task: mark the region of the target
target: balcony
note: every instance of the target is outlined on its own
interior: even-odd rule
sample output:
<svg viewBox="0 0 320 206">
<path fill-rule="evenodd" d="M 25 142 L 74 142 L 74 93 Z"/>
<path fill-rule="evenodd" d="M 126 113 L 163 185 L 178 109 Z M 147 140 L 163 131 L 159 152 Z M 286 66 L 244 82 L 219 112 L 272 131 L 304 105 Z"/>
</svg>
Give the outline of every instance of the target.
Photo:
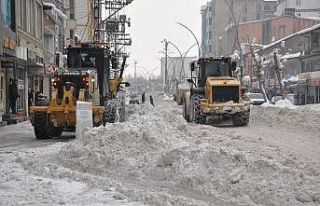
<svg viewBox="0 0 320 206">
<path fill-rule="evenodd" d="M 59 9 L 61 12 L 66 13 L 67 10 L 64 5 L 62 1 L 58 0 L 44 0 L 45 3 L 49 3 L 55 5 L 57 9 Z"/>
</svg>

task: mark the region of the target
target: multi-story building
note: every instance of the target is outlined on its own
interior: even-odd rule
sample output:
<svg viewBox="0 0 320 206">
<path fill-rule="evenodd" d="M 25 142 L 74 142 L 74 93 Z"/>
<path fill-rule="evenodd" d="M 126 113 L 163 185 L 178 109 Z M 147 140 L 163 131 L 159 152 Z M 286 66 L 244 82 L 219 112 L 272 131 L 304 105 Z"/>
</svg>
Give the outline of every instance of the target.
<svg viewBox="0 0 320 206">
<path fill-rule="evenodd" d="M 295 33 L 306 28 L 313 26 L 319 22 L 315 20 L 291 16 L 280 16 L 277 17 L 261 20 L 240 23 L 238 27 L 239 32 L 239 38 L 240 44 L 249 42 L 247 41 L 253 42 L 257 44 L 267 45 L 273 42 Z M 228 51 L 231 51 L 233 46 L 230 42 L 234 39 L 235 27 L 229 27 L 226 33 L 226 37 L 228 40 L 229 44 L 225 44 Z"/>
<path fill-rule="evenodd" d="M 43 5 L 41 0 L 19 0 L 15 1 L 16 5 L 17 37 L 17 42 L 16 55 L 18 62 L 16 69 L 15 75 L 18 80 L 19 84 L 19 95 L 20 95 L 18 107 L 25 113 L 27 113 L 28 101 L 28 93 L 32 90 L 35 92 L 44 92 L 44 81 L 50 81 L 44 78 L 45 71 L 44 66 L 43 37 Z"/>
<path fill-rule="evenodd" d="M 281 0 L 278 5 L 277 8 L 276 14 L 277 16 L 284 15 L 290 15 L 308 18 L 320 18 L 320 1 L 318 0 Z"/>
<path fill-rule="evenodd" d="M 17 37 L 16 33 L 15 2 L 14 0 L 9 0 L 5 1 L 1 1 L 0 8 L 0 68 L 0 122 L 2 122 L 2 115 L 9 113 L 9 79 L 13 79 L 17 77 L 16 73 L 16 69 L 17 59 L 15 58 L 16 54 Z M 19 88 L 23 87 L 19 81 Z"/>
<path fill-rule="evenodd" d="M 229 54 L 234 51 L 226 50 L 226 45 L 231 43 L 233 46 L 232 50 L 236 48 L 237 43 L 235 38 L 230 42 L 226 37 L 226 32 L 228 28 L 233 26 L 236 24 L 243 22 L 258 20 L 273 16 L 273 13 L 276 9 L 277 0 L 227 0 L 229 1 L 221 0 L 212 0 L 202 7 L 201 11 L 202 15 L 202 56 L 218 56 L 222 55 Z"/>
<path fill-rule="evenodd" d="M 67 14 L 69 18 L 67 21 L 67 27 L 65 31 L 66 37 L 65 35 L 66 45 L 71 45 L 76 41 L 87 42 L 91 42 L 93 38 L 93 18 L 92 9 L 92 1 L 90 0 L 84 0 L 80 1 L 76 0 L 67 0 L 66 3 L 66 7 L 69 8 Z"/>
<path fill-rule="evenodd" d="M 44 8 L 44 59 L 45 71 L 46 77 L 49 77 L 50 72 L 57 68 L 64 68 L 64 62 L 63 55 L 65 43 L 64 38 L 65 40 L 65 28 L 67 16 L 66 15 L 66 9 L 64 1 L 56 0 L 46 0 L 43 2 Z M 49 95 L 49 85 L 50 81 L 44 81 L 44 88 L 48 88 L 42 92 L 46 95 Z"/>
</svg>

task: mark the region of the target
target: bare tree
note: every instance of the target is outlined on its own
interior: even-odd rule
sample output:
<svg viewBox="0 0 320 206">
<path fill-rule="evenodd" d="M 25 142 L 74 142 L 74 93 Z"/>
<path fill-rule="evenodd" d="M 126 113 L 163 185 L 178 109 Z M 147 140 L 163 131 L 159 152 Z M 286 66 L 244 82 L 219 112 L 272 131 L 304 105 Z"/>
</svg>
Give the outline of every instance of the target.
<svg viewBox="0 0 320 206">
<path fill-rule="evenodd" d="M 252 57 L 254 61 L 254 69 L 255 69 L 259 84 L 259 86 L 260 90 L 263 95 L 266 102 L 270 102 L 269 101 L 266 91 L 265 86 L 264 76 L 261 70 L 262 67 L 261 56 L 259 62 L 256 55 L 256 54 L 253 47 L 251 43 L 250 44 L 250 50 Z"/>
<path fill-rule="evenodd" d="M 278 51 L 276 50 L 274 50 L 273 55 L 274 61 L 274 65 L 275 63 L 274 67 L 276 74 L 277 78 L 280 88 L 281 94 L 283 99 L 286 99 L 286 94 L 284 86 L 282 79 L 280 63 L 279 54 L 278 56 Z"/>
</svg>

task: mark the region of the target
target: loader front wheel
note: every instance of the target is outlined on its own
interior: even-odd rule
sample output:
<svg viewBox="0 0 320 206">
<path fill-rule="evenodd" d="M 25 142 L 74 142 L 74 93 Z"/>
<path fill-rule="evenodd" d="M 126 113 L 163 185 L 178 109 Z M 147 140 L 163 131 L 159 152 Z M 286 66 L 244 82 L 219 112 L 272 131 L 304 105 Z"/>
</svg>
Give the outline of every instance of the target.
<svg viewBox="0 0 320 206">
<path fill-rule="evenodd" d="M 34 117 L 34 129 L 35 135 L 37 139 L 50 139 L 51 137 L 50 133 L 50 129 L 48 120 L 48 116 L 46 112 L 35 112 Z"/>
<path fill-rule="evenodd" d="M 205 124 L 206 122 L 206 117 L 201 110 L 200 106 L 201 102 L 201 99 L 203 99 L 203 95 L 196 95 L 198 94 L 192 96 L 193 111 L 193 115 L 195 123 L 200 124 Z"/>
<path fill-rule="evenodd" d="M 233 118 L 233 122 L 235 126 L 247 126 L 249 124 L 250 112 L 251 111 L 243 111 L 245 112 L 240 112 L 234 115 Z"/>
<path fill-rule="evenodd" d="M 51 129 L 50 136 L 55 137 L 61 137 L 61 136 L 63 132 L 63 128 L 57 127 L 52 127 Z"/>
</svg>

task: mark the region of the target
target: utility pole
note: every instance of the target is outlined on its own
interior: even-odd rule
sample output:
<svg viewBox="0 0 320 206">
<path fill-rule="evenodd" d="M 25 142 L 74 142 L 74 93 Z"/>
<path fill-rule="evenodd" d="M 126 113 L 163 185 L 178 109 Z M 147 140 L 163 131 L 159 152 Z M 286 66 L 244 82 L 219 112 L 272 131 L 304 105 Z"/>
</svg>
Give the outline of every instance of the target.
<svg viewBox="0 0 320 206">
<path fill-rule="evenodd" d="M 168 44 L 169 44 L 167 40 L 165 38 L 164 42 L 165 46 L 165 94 L 169 95 L 169 89 L 168 74 Z"/>
<path fill-rule="evenodd" d="M 136 85 L 137 81 L 137 61 L 134 61 L 134 82 Z"/>
</svg>

